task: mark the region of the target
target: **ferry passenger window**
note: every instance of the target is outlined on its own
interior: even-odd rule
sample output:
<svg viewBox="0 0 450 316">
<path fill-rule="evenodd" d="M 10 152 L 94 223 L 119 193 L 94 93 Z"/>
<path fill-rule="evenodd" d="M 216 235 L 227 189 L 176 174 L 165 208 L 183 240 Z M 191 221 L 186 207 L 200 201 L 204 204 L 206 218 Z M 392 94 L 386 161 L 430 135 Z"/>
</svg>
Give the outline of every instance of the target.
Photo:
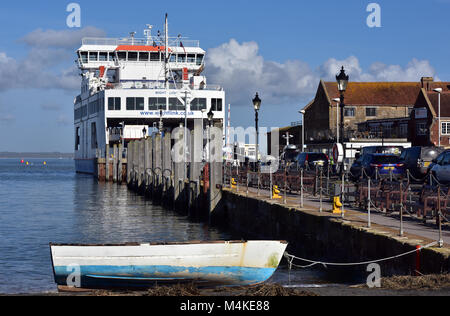
<svg viewBox="0 0 450 316">
<path fill-rule="evenodd" d="M 111 97 L 109 98 L 108 99 L 108 110 L 113 111 L 120 111 L 121 109 L 121 99 L 120 97 L 116 98 Z"/>
<path fill-rule="evenodd" d="M 212 100 L 211 98 L 211 102 L 212 110 L 215 111 L 222 111 L 223 108 L 222 103 L 222 99 L 217 99 L 213 98 Z"/>
<path fill-rule="evenodd" d="M 181 63 L 185 63 L 186 61 L 186 54 L 178 54 L 178 62 Z"/>
<path fill-rule="evenodd" d="M 120 52 L 116 53 L 118 54 L 118 59 L 121 61 L 126 61 L 127 55 L 127 53 L 125 52 Z"/>
<path fill-rule="evenodd" d="M 190 106 L 190 110 L 195 111 L 199 111 L 203 109 L 206 110 L 207 106 L 207 102 L 206 98 L 196 98 L 192 100 Z"/>
<path fill-rule="evenodd" d="M 75 139 L 75 150 L 78 151 L 80 146 L 80 127 L 78 127 L 76 128 Z"/>
<path fill-rule="evenodd" d="M 147 52 L 140 52 L 139 55 L 139 61 L 148 61 L 149 59 L 149 53 Z"/>
<path fill-rule="evenodd" d="M 167 106 L 166 98 L 158 98 L 152 97 L 150 98 L 149 99 L 149 110 L 166 110 Z"/>
<path fill-rule="evenodd" d="M 81 52 L 81 59 L 82 63 L 87 63 L 88 61 L 88 53 L 86 52 Z"/>
<path fill-rule="evenodd" d="M 144 109 L 144 98 L 136 98 L 136 110 L 140 110 L 143 111 Z"/>
<path fill-rule="evenodd" d="M 138 53 L 136 52 L 128 52 L 128 61 L 137 61 L 138 59 Z"/>
<path fill-rule="evenodd" d="M 185 108 L 184 104 L 177 98 L 169 98 L 169 110 L 184 110 Z"/>
<path fill-rule="evenodd" d="M 187 62 L 190 63 L 195 63 L 196 61 L 195 54 L 188 54 L 187 58 Z"/>
<path fill-rule="evenodd" d="M 98 61 L 98 52 L 89 52 L 89 61 Z"/>
<path fill-rule="evenodd" d="M 151 53 L 150 56 L 150 61 L 160 61 L 159 53 Z"/>
<path fill-rule="evenodd" d="M 99 61 L 107 61 L 108 53 L 106 52 L 100 52 L 99 55 Z"/>
<path fill-rule="evenodd" d="M 97 138 L 96 123 L 94 122 L 92 123 L 91 124 L 91 147 L 92 149 L 96 149 L 98 144 L 97 143 Z"/>
<path fill-rule="evenodd" d="M 199 54 L 197 56 L 197 65 L 202 65 L 204 56 L 205 55 Z"/>
<path fill-rule="evenodd" d="M 126 99 L 126 106 L 127 110 L 144 110 L 144 98 L 136 98 L 132 97 Z"/>
</svg>

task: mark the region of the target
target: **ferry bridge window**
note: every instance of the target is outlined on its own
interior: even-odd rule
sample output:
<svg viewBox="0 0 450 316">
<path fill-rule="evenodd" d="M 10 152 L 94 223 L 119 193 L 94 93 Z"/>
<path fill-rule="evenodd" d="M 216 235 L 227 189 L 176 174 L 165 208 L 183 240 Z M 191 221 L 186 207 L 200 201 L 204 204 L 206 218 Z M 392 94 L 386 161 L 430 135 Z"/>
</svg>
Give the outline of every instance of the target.
<svg viewBox="0 0 450 316">
<path fill-rule="evenodd" d="M 177 98 L 169 98 L 169 110 L 184 110 L 185 108 L 184 104 Z"/>
<path fill-rule="evenodd" d="M 98 52 L 89 52 L 89 61 L 98 61 Z"/>
<path fill-rule="evenodd" d="M 126 106 L 127 110 L 144 110 L 144 98 L 136 97 L 138 98 L 130 97 L 126 99 Z"/>
<path fill-rule="evenodd" d="M 150 97 L 149 100 L 149 110 L 166 110 L 167 106 L 167 102 L 166 98 L 162 98 Z"/>
<path fill-rule="evenodd" d="M 204 56 L 205 55 L 199 54 L 197 56 L 197 65 L 202 65 Z"/>
<path fill-rule="evenodd" d="M 81 52 L 81 59 L 82 63 L 87 63 L 88 61 L 88 53 L 86 52 Z"/>
<path fill-rule="evenodd" d="M 140 52 L 139 55 L 139 61 L 145 61 L 145 62 L 149 60 L 149 53 L 147 52 Z"/>
<path fill-rule="evenodd" d="M 171 54 L 170 57 L 170 62 L 171 62 L 175 63 L 176 61 L 176 56 L 177 58 L 176 54 Z"/>
<path fill-rule="evenodd" d="M 214 98 L 212 99 L 211 100 L 211 106 L 213 111 L 222 111 L 222 99 L 218 99 Z"/>
<path fill-rule="evenodd" d="M 178 54 L 178 62 L 181 63 L 185 63 L 186 61 L 186 54 Z"/>
<path fill-rule="evenodd" d="M 108 98 L 108 110 L 111 111 L 120 111 L 121 109 L 121 98 L 119 97 L 113 98 L 115 97 L 112 97 Z"/>
<path fill-rule="evenodd" d="M 110 61 L 114 61 L 115 57 L 115 54 L 113 52 L 109 52 L 111 53 L 108 53 L 108 60 Z"/>
<path fill-rule="evenodd" d="M 125 52 L 119 52 L 117 53 L 119 61 L 126 61 L 127 55 L 127 53 Z"/>
<path fill-rule="evenodd" d="M 108 55 L 108 53 L 106 52 L 100 52 L 99 55 L 99 61 L 107 61 Z"/>
<path fill-rule="evenodd" d="M 160 58 L 159 53 L 150 53 L 150 61 L 160 61 Z"/>
<path fill-rule="evenodd" d="M 187 58 L 187 62 L 190 63 L 195 63 L 196 61 L 195 54 L 188 54 Z"/>
<path fill-rule="evenodd" d="M 190 108 L 193 111 L 199 111 L 203 109 L 206 110 L 207 106 L 207 102 L 206 98 L 196 98 L 191 101 Z"/>
<path fill-rule="evenodd" d="M 136 52 L 128 52 L 128 61 L 137 61 L 138 59 L 138 53 Z"/>
</svg>

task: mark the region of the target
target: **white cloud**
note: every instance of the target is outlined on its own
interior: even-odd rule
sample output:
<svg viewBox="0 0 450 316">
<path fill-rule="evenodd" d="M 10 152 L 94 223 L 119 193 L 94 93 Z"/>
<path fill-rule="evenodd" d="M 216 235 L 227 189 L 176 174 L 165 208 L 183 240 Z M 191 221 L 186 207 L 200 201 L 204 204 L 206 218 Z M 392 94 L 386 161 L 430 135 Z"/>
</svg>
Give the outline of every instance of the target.
<svg viewBox="0 0 450 316">
<path fill-rule="evenodd" d="M 47 89 L 78 90 L 80 85 L 80 80 L 77 67 L 72 64 L 75 58 L 74 51 L 80 44 L 83 37 L 98 37 L 106 35 L 103 31 L 94 27 L 87 27 L 77 30 L 43 30 L 39 29 L 32 32 L 23 37 L 21 41 L 27 44 L 28 50 L 28 54 L 24 58 L 20 60 L 10 57 L 4 52 L 0 52 L 0 91 L 4 91 L 10 89 L 25 89 L 29 88 L 42 89 Z"/>
<path fill-rule="evenodd" d="M 81 41 L 83 37 L 104 37 L 106 33 L 102 30 L 94 27 L 89 26 L 81 29 L 71 30 L 46 30 L 38 29 L 24 36 L 21 40 L 28 45 L 33 47 L 58 48 L 72 49 L 78 46 L 81 46 Z"/>
<path fill-rule="evenodd" d="M 289 60 L 283 63 L 265 60 L 259 53 L 258 43 L 252 42 L 238 43 L 234 38 L 220 46 L 208 50 L 206 63 L 206 72 L 209 82 L 222 85 L 227 93 L 228 102 L 238 105 L 249 104 L 255 92 L 259 92 L 265 103 L 272 104 L 294 103 L 313 97 L 320 79 L 328 81 L 335 81 L 335 76 L 343 65 L 353 81 L 419 81 L 422 76 L 432 76 L 439 80 L 434 69 L 427 60 L 420 60 L 414 59 L 405 66 L 395 65 L 387 65 L 379 62 L 373 63 L 367 71 L 362 68 L 357 57 L 351 56 L 343 60 L 332 58 L 328 59 L 316 69 L 312 69 L 308 64 L 300 60 Z"/>
</svg>

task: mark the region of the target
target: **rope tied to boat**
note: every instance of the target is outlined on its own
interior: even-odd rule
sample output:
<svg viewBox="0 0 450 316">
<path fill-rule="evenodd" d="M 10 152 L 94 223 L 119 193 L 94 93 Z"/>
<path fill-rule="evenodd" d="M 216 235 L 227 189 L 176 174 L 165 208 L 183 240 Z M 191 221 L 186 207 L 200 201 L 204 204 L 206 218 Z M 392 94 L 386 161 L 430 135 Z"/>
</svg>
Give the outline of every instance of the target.
<svg viewBox="0 0 450 316">
<path fill-rule="evenodd" d="M 367 265 L 372 263 L 376 263 L 391 260 L 412 254 L 427 248 L 432 247 L 439 243 L 436 241 L 423 246 L 421 247 L 401 254 L 389 257 L 375 260 L 361 262 L 351 263 L 336 263 L 328 262 L 316 261 L 294 256 L 285 251 L 284 256 L 289 264 L 289 270 L 292 270 L 292 266 L 293 267 L 304 269 L 312 267 L 317 265 L 321 265 L 325 267 L 330 266 L 350 266 Z M 297 265 L 292 262 L 296 260 L 302 261 L 310 263 L 310 264 L 302 266 L 303 265 Z"/>
</svg>

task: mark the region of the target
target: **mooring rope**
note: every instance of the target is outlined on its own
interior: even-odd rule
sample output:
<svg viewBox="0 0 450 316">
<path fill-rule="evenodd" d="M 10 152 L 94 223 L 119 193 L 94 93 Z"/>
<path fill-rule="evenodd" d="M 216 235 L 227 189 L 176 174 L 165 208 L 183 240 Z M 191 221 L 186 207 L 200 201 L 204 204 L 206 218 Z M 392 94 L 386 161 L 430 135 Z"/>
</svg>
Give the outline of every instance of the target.
<svg viewBox="0 0 450 316">
<path fill-rule="evenodd" d="M 332 263 L 328 262 L 316 261 L 294 256 L 286 252 L 284 253 L 284 257 L 288 260 L 289 266 L 289 270 L 292 270 L 292 267 L 295 267 L 304 269 L 312 267 L 316 265 L 323 265 L 324 267 L 329 266 L 349 266 L 368 265 L 368 264 L 381 262 L 391 260 L 411 254 L 421 250 L 427 248 L 437 245 L 439 243 L 436 241 L 416 249 L 397 255 L 381 259 L 355 263 Z M 295 259 L 302 261 L 308 262 L 311 264 L 304 266 L 292 264 Z"/>
</svg>

